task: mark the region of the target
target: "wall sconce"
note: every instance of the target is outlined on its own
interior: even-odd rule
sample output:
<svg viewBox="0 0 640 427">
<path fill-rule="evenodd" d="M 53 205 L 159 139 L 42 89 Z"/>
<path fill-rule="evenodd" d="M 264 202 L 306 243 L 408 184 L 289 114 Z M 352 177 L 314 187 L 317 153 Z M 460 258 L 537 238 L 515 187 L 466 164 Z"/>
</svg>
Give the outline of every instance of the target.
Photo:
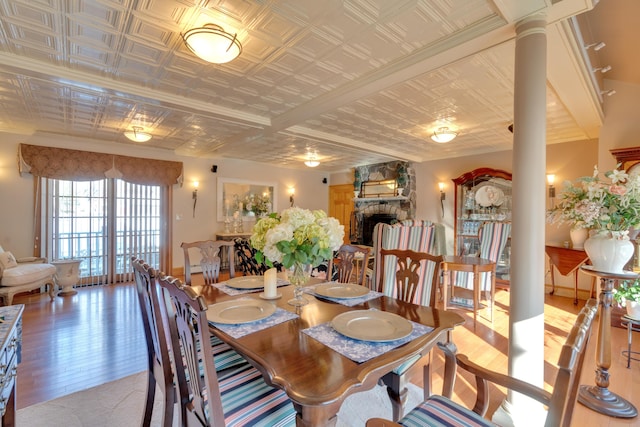
<svg viewBox="0 0 640 427">
<path fill-rule="evenodd" d="M 444 182 L 439 182 L 438 187 L 439 185 L 440 196 L 440 200 L 443 201 L 446 199 L 446 195 L 444 191 L 444 186 L 445 186 Z"/>
<path fill-rule="evenodd" d="M 197 201 L 198 195 L 197 196 L 199 184 L 198 180 L 193 182 L 194 189 L 192 193 L 193 205 L 193 216 L 195 219 L 195 214 Z"/>
<path fill-rule="evenodd" d="M 554 182 L 555 180 L 555 175 L 553 174 L 547 174 L 547 182 L 549 186 L 548 191 L 548 197 L 550 198 L 551 202 L 551 206 L 553 209 L 554 205 L 554 199 L 556 195 L 555 192 Z"/>
<path fill-rule="evenodd" d="M 294 207 L 294 200 L 295 188 L 293 187 L 289 187 L 288 190 L 290 205 L 292 207 Z"/>
<path fill-rule="evenodd" d="M 442 215 L 444 218 L 444 201 L 446 198 L 446 194 L 444 191 L 444 186 L 445 186 L 444 182 L 439 182 L 438 185 L 440 193 L 440 199 L 441 203 Z"/>
</svg>

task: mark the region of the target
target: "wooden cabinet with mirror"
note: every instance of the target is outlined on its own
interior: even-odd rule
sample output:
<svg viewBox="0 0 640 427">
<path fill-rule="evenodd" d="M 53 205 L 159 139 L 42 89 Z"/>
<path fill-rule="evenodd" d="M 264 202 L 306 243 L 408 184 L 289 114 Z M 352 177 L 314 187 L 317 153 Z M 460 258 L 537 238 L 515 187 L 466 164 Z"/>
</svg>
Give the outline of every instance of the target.
<svg viewBox="0 0 640 427">
<path fill-rule="evenodd" d="M 478 231 L 483 224 L 489 222 L 511 222 L 512 186 L 511 173 L 497 169 L 485 168 L 480 168 L 463 174 L 452 180 L 455 185 L 455 195 L 454 250 L 456 255 L 468 255 L 473 256 L 479 254 L 480 244 L 478 237 Z M 511 251 L 509 238 L 496 267 L 496 282 L 500 285 L 508 285 L 510 277 L 510 255 Z"/>
</svg>

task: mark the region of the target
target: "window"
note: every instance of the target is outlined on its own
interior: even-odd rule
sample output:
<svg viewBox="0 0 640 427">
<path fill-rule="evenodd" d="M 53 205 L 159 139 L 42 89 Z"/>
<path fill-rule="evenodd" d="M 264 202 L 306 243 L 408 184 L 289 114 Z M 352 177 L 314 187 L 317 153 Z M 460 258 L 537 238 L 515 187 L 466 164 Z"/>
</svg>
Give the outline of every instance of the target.
<svg viewBox="0 0 640 427">
<path fill-rule="evenodd" d="M 80 274 L 82 284 L 113 283 L 130 279 L 131 268 L 130 258 L 134 255 L 142 258 L 157 269 L 160 259 L 161 190 L 159 186 L 132 184 L 119 179 L 108 179 L 89 181 L 70 181 L 42 178 L 43 207 L 42 236 L 47 236 L 44 249 L 47 257 L 52 260 L 69 258 L 82 259 Z"/>
</svg>

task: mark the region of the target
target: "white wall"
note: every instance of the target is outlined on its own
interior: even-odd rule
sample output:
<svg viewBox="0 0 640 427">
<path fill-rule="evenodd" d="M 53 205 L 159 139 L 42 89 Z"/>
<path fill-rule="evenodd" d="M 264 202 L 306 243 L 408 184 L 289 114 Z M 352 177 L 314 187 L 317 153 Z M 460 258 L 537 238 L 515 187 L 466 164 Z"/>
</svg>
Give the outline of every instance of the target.
<svg viewBox="0 0 640 427">
<path fill-rule="evenodd" d="M 311 169 L 298 170 L 273 167 L 251 162 L 225 159 L 202 159 L 174 155 L 173 151 L 131 146 L 127 144 L 115 145 L 65 137 L 58 138 L 0 133 L 0 199 L 2 203 L 0 214 L 0 245 L 18 256 L 28 256 L 32 254 L 33 230 L 33 179 L 31 175 L 20 176 L 17 167 L 17 152 L 19 143 L 62 147 L 88 151 L 102 152 L 184 162 L 184 187 L 174 186 L 173 205 L 173 267 L 182 267 L 184 262 L 180 242 L 213 238 L 216 232 L 223 230 L 223 223 L 217 223 L 216 209 L 217 177 L 240 178 L 252 181 L 265 181 L 277 183 L 277 206 L 279 210 L 289 206 L 288 187 L 295 186 L 295 206 L 313 209 L 328 209 L 328 185 L 321 181 L 330 174 Z M 193 202 L 192 197 L 193 183 L 196 179 L 200 183 L 195 218 L 192 213 Z M 217 174 L 210 171 L 212 164 L 218 165 Z"/>
</svg>

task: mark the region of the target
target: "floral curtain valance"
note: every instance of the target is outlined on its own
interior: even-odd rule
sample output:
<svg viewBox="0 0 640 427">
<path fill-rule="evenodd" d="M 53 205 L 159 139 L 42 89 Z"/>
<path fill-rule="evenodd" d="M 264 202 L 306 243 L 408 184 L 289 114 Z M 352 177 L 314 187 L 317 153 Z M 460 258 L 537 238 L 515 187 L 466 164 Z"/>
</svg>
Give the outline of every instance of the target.
<svg viewBox="0 0 640 427">
<path fill-rule="evenodd" d="M 162 185 L 169 186 L 177 183 L 182 184 L 183 176 L 183 162 L 159 160 L 85 151 L 25 144 L 19 144 L 19 170 L 21 174 L 26 173 L 42 177 L 66 180 L 94 180 L 108 178 L 119 178 L 128 182 L 145 185 Z"/>
</svg>

